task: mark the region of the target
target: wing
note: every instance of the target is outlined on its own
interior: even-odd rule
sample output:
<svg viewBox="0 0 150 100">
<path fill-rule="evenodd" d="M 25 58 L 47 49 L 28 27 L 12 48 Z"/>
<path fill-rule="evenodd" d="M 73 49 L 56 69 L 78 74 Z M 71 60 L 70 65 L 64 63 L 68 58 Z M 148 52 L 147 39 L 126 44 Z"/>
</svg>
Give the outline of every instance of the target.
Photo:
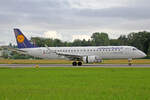
<svg viewBox="0 0 150 100">
<path fill-rule="evenodd" d="M 57 52 L 53 50 L 52 50 L 46 45 L 44 46 L 50 51 L 58 55 L 59 56 L 63 56 L 71 60 L 80 60 L 81 61 L 83 59 L 84 55 L 82 55 L 82 56 L 78 54 L 74 54 L 63 52 Z"/>
<path fill-rule="evenodd" d="M 56 54 L 60 56 L 64 56 L 71 60 L 80 60 L 81 62 L 82 59 L 84 57 L 78 54 L 74 54 L 66 53 L 59 52 L 55 52 Z"/>
</svg>

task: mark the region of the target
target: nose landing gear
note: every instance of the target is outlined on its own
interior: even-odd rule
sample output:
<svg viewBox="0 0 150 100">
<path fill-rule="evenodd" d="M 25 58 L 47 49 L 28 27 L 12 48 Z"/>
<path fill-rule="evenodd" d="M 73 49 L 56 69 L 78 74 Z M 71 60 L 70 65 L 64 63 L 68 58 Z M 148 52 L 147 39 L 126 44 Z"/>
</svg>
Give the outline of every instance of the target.
<svg viewBox="0 0 150 100">
<path fill-rule="evenodd" d="M 128 65 L 131 66 L 132 66 L 132 58 L 128 59 Z"/>
</svg>

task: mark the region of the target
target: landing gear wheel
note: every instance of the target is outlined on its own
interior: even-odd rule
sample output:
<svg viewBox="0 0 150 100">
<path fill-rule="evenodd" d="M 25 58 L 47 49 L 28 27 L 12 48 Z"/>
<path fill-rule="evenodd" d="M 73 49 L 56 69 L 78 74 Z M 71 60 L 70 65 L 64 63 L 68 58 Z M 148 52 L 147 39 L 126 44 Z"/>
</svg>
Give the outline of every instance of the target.
<svg viewBox="0 0 150 100">
<path fill-rule="evenodd" d="M 82 66 L 82 62 L 78 62 L 78 66 Z"/>
<path fill-rule="evenodd" d="M 130 66 L 132 66 L 132 63 L 127 64 Z"/>
<path fill-rule="evenodd" d="M 74 66 L 77 66 L 77 62 L 72 62 L 73 67 Z"/>
</svg>

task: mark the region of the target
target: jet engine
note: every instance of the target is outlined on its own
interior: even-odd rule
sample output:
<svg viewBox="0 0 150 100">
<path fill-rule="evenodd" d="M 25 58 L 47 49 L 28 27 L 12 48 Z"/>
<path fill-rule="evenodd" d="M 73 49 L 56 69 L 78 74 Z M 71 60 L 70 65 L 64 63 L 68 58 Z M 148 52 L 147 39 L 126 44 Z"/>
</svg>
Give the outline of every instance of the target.
<svg viewBox="0 0 150 100">
<path fill-rule="evenodd" d="M 102 62 L 102 61 L 101 57 L 97 56 L 85 56 L 87 57 L 83 57 L 83 62 L 88 63 L 95 63 Z"/>
</svg>

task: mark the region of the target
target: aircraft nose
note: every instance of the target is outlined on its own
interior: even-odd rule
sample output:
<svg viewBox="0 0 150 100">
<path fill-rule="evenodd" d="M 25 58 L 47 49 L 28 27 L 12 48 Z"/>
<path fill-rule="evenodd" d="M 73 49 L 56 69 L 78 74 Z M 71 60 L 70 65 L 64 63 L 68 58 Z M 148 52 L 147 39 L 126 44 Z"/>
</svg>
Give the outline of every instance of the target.
<svg viewBox="0 0 150 100">
<path fill-rule="evenodd" d="M 141 57 L 143 58 L 147 56 L 144 52 L 141 51 Z"/>
</svg>

